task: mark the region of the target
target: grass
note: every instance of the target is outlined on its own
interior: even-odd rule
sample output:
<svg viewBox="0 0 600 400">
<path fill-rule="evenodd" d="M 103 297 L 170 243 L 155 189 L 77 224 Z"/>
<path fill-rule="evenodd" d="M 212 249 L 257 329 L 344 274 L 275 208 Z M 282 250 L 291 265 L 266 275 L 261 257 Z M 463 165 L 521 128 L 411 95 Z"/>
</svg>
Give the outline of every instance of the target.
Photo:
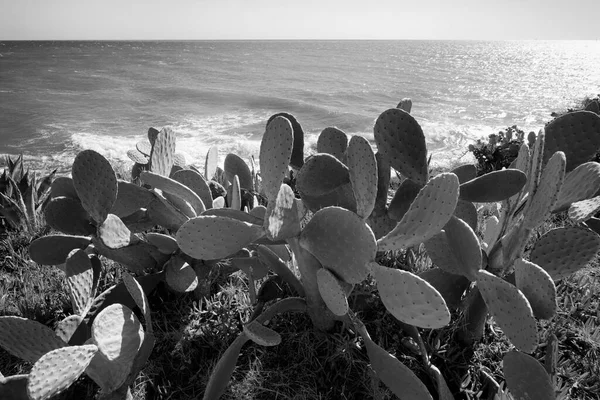
<svg viewBox="0 0 600 400">
<path fill-rule="evenodd" d="M 186 399 L 201 398 L 212 370 L 222 354 L 238 334 L 253 310 L 248 293 L 248 281 L 241 272 L 232 273 L 226 264 L 219 264 L 209 276 L 204 297 L 174 294 L 162 284 L 149 297 L 157 343 L 147 364 L 132 389 L 135 399 Z M 262 347 L 249 342 L 244 346 L 224 399 L 274 399 L 289 400 L 346 399 L 390 399 L 395 398 L 372 373 L 362 339 L 350 327 L 338 322 L 333 331 L 326 334 L 312 330 L 307 316 L 300 314 L 288 314 L 271 319 L 269 326 L 281 334 L 282 344 L 272 347 Z M 600 307 L 600 270 L 595 262 L 557 285 L 559 311 L 552 321 L 539 323 L 540 346 L 533 356 L 542 361 L 545 355 L 545 338 L 552 331 L 561 342 L 556 385 L 561 399 L 597 399 L 600 392 Z M 10 232 L 0 237 L 0 315 L 16 315 L 32 319 L 51 327 L 72 312 L 62 271 L 54 267 L 40 266 L 29 260 L 27 246 L 35 237 L 48 233 L 41 228 L 32 234 Z M 457 400 L 485 398 L 486 385 L 482 370 L 499 382 L 503 380 L 501 362 L 503 354 L 513 348 L 494 322 L 488 319 L 483 340 L 470 350 L 463 349 L 452 340 L 455 324 L 439 330 L 419 330 L 433 362 L 442 372 Z M 434 384 L 424 369 L 417 345 L 402 329 L 402 325 L 388 313 L 377 295 L 372 280 L 355 287 L 350 300 L 351 307 L 365 323 L 374 340 L 411 368 L 433 392 Z M 405 252 L 387 252 L 377 260 L 384 265 L 418 272 L 431 266 L 422 245 Z M 57 399 L 93 398 L 98 388 L 88 377 L 83 377 Z M 32 367 L 0 349 L 0 371 L 5 375 L 27 373 Z M 100 291 L 120 280 L 121 266 L 105 259 Z M 566 224 L 564 216 L 559 215 L 548 221 L 542 231 Z"/>
</svg>

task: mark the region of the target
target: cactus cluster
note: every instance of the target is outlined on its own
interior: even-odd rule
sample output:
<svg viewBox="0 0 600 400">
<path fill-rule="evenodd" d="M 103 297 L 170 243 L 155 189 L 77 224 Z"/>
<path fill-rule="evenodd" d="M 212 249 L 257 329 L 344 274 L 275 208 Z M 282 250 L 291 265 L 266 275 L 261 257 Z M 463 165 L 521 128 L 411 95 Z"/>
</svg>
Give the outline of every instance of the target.
<svg viewBox="0 0 600 400">
<path fill-rule="evenodd" d="M 411 370 L 371 338 L 365 326 L 349 306 L 348 298 L 354 287 L 372 276 L 383 305 L 418 342 L 422 342 L 416 328 L 439 329 L 451 323 L 451 310 L 462 309 L 460 340 L 470 343 L 479 338 L 489 313 L 517 349 L 505 355 L 504 370 L 510 391 L 518 397 L 533 390 L 547 396 L 549 377 L 529 354 L 538 347 L 536 319 L 551 319 L 556 312 L 556 281 L 584 266 L 600 249 L 599 224 L 592 217 L 600 206 L 595 194 L 600 188 L 600 164 L 586 162 L 600 146 L 600 117 L 590 112 L 569 113 L 546 126 L 537 136 L 532 150 L 524 143 L 511 168 L 477 177 L 474 166 L 461 166 L 450 172 L 431 177 L 424 132 L 410 112 L 411 102 L 406 98 L 398 107 L 383 111 L 374 124 L 375 147 L 359 134 L 350 138 L 335 126 L 323 129 L 317 143 L 318 153 L 304 159 L 302 127 L 293 116 L 281 113 L 269 119 L 260 145 L 259 172 L 233 153 L 226 156 L 223 170 L 219 169 L 217 149 L 208 151 L 203 171 L 188 165 L 176 151 L 175 134 L 168 129 L 150 129 L 146 140 L 127 153 L 135 163 L 131 176 L 137 184 L 118 180 L 106 158 L 91 150 L 81 151 L 73 163 L 72 176 L 54 180 L 45 214 L 48 225 L 64 234 L 43 237 L 30 244 L 31 259 L 41 264 L 58 266 L 65 272 L 74 313 L 59 324 L 56 331 L 16 317 L 0 317 L 0 345 L 12 353 L 36 364 L 28 376 L 0 378 L 0 394 L 26 393 L 29 398 L 47 398 L 67 388 L 82 372 L 90 376 L 107 396 L 127 396 L 128 388 L 152 351 L 154 340 L 146 293 L 161 280 L 176 292 L 190 292 L 198 286 L 215 260 L 228 259 L 248 276 L 252 301 L 257 300 L 255 281 L 273 274 L 289 284 L 296 297 L 288 297 L 254 313 L 212 371 L 204 399 L 217 399 L 224 393 L 244 343 L 250 341 L 266 347 L 281 343 L 281 335 L 263 324 L 275 315 L 291 311 L 308 313 L 316 329 L 330 330 L 338 319 L 354 327 L 363 340 L 374 372 L 401 399 L 453 398 L 443 376 L 422 347 L 423 365 L 438 387 L 433 395 Z M 419 275 L 377 264 L 378 253 L 405 249 L 423 244 L 435 267 Z M 125 273 L 123 282 L 96 296 L 99 271 L 102 267 L 98 255 L 110 258 L 138 276 L 138 280 Z M 528 261 L 524 258 L 527 240 L 551 213 L 565 210 L 578 226 L 551 230 L 535 242 Z M 486 221 L 485 228 L 477 226 L 476 203 L 501 203 L 500 213 Z M 389 181 L 392 168 L 404 178 L 400 186 L 388 202 Z M 145 329 L 132 309 L 137 306 L 145 323 Z M 289 180 L 290 170 L 295 171 L 295 181 Z M 485 230 L 483 241 L 475 232 Z M 22 342 L 24 335 L 36 343 Z"/>
</svg>

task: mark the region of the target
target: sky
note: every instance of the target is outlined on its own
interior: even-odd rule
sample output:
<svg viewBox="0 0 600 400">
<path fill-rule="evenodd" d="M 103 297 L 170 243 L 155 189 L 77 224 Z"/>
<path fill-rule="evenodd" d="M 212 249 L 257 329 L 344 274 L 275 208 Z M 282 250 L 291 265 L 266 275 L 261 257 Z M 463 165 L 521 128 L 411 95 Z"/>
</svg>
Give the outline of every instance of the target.
<svg viewBox="0 0 600 400">
<path fill-rule="evenodd" d="M 596 0 L 580 0 L 570 3 L 564 0 L 347 0 L 103 0 L 0 0 L 0 40 L 169 40 L 266 39 L 270 40 L 289 39 L 472 39 L 493 40 L 516 39 L 587 39 L 600 40 L 599 25 L 600 11 Z"/>
</svg>

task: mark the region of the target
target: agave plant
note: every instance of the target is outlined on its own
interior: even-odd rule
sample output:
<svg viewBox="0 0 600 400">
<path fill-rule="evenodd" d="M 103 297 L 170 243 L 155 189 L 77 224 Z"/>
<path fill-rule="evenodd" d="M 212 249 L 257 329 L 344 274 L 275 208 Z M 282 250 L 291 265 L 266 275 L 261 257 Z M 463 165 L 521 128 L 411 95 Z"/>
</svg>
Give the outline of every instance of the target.
<svg viewBox="0 0 600 400">
<path fill-rule="evenodd" d="M 23 227 L 30 230 L 37 224 L 38 213 L 42 211 L 49 197 L 50 188 L 51 184 L 55 177 L 57 171 L 56 169 L 46 176 L 39 180 L 38 179 L 35 171 L 25 170 L 23 163 L 23 157 L 21 154 L 17 159 L 13 161 L 10 156 L 6 156 L 6 167 L 0 177 L 0 214 L 6 226 L 11 229 L 19 229 Z"/>
</svg>

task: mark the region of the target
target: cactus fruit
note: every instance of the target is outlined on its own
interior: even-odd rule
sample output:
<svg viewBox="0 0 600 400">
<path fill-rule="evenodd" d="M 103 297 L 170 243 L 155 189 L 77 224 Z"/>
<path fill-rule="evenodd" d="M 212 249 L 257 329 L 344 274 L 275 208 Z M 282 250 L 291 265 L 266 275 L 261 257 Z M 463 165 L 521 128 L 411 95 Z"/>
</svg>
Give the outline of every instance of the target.
<svg viewBox="0 0 600 400">
<path fill-rule="evenodd" d="M 265 233 L 262 227 L 228 217 L 203 215 L 189 220 L 182 225 L 177 232 L 176 237 L 179 246 L 184 253 L 194 258 L 207 260 L 223 258 L 235 252 L 241 248 L 264 236 Z"/>
<path fill-rule="evenodd" d="M 449 173 L 443 173 L 431 179 L 419 193 L 401 220 L 392 231 L 377 241 L 379 251 L 396 250 L 423 242 L 439 232 L 448 221 L 454 212 L 458 200 L 459 184 L 456 175 Z"/>
<path fill-rule="evenodd" d="M 569 218 L 574 222 L 577 223 L 585 221 L 594 216 L 600 209 L 600 196 L 599 196 L 588 199 L 579 201 L 572 203 L 569 209 L 568 214 Z"/>
<path fill-rule="evenodd" d="M 27 392 L 31 400 L 44 400 L 62 392 L 70 386 L 85 370 L 92 360 L 98 349 L 94 344 L 89 345 L 65 347 L 51 351 L 40 358 L 34 365 L 30 373 L 27 388 Z"/>
<path fill-rule="evenodd" d="M 150 139 L 152 145 L 152 149 L 150 159 L 151 171 L 157 174 L 167 177 L 171 172 L 175 156 L 176 136 L 174 132 L 169 128 L 163 128 L 160 132 L 153 134 L 154 140 Z"/>
<path fill-rule="evenodd" d="M 391 166 L 402 174 L 416 183 L 424 186 L 428 180 L 427 150 L 425 142 L 425 137 L 421 128 L 417 121 L 408 113 L 399 109 L 388 109 L 381 114 L 377 119 L 374 128 L 374 137 L 379 150 L 389 161 Z"/>
<path fill-rule="evenodd" d="M 277 195 L 282 181 L 286 174 L 291 159 L 294 137 L 291 123 L 285 118 L 281 116 L 275 118 L 269 122 L 267 126 L 261 142 L 260 149 L 259 159 L 263 190 L 266 196 L 269 200 L 273 200 Z"/>
<path fill-rule="evenodd" d="M 600 249 L 600 236 L 588 229 L 579 227 L 567 227 L 565 228 L 557 228 L 549 231 L 540 238 L 535 244 L 530 256 L 530 261 L 538 265 L 551 275 L 553 280 L 558 280 L 568 276 L 585 266 L 588 262 L 592 260 Z"/>
<path fill-rule="evenodd" d="M 49 226 L 61 232 L 71 235 L 90 235 L 95 232 L 95 228 L 90 222 L 89 215 L 78 200 L 62 196 L 54 198 L 49 202 L 44 210 L 44 214 L 46 222 Z"/>
<path fill-rule="evenodd" d="M 317 280 L 319 291 L 325 303 L 328 307 L 335 315 L 342 316 L 348 312 L 348 302 L 347 297 L 340 283 L 333 273 L 326 268 L 322 268 L 317 271 Z"/>
<path fill-rule="evenodd" d="M 186 186 L 170 178 L 147 171 L 141 173 L 140 178 L 145 184 L 177 197 L 189 203 L 192 207 L 197 216 L 199 214 L 206 210 L 204 203 L 196 193 Z"/>
<path fill-rule="evenodd" d="M 557 151 L 550 159 L 542 172 L 539 183 L 534 192 L 530 196 L 524 214 L 523 228 L 528 229 L 536 229 L 549 216 L 553 207 L 557 200 L 564 179 L 565 173 L 566 160 L 565 155 L 562 151 Z"/>
<path fill-rule="evenodd" d="M 59 235 L 52 235 L 39 238 L 35 240 L 30 244 L 29 253 L 32 260 L 37 263 L 43 265 L 56 265 L 63 264 L 72 250 L 77 249 L 86 249 L 91 242 L 90 238 L 81 236 Z"/>
<path fill-rule="evenodd" d="M 348 139 L 346 134 L 341 130 L 335 127 L 326 127 L 320 134 L 317 141 L 317 153 L 327 153 L 335 157 L 342 162 L 345 162 L 345 154 L 348 147 Z"/>
<path fill-rule="evenodd" d="M 555 314 L 557 309 L 556 294 L 556 287 L 550 275 L 538 265 L 522 259 L 517 259 L 514 265 L 516 286 L 525 296 L 529 301 L 535 317 L 542 319 L 551 319 Z"/>
<path fill-rule="evenodd" d="M 515 399 L 528 399 L 551 400 L 556 398 L 553 386 L 549 376 L 542 365 L 534 358 L 521 352 L 515 351 L 510 351 L 503 356 L 502 367 L 508 388 Z"/>
<path fill-rule="evenodd" d="M 566 172 L 569 172 L 579 165 L 589 160 L 600 146 L 600 117 L 594 113 L 586 111 L 578 111 L 562 115 L 545 126 L 545 143 L 543 155 L 543 162 L 546 163 L 556 151 L 564 151 L 567 159 Z"/>
<path fill-rule="evenodd" d="M 119 180 L 118 183 L 118 188 L 117 197 L 109 213 L 116 215 L 121 218 L 128 216 L 139 210 L 141 208 L 146 208 L 154 198 L 151 192 L 137 185 L 125 181 Z"/>
<path fill-rule="evenodd" d="M 440 328 L 447 325 L 450 321 L 450 313 L 442 296 L 433 286 L 423 279 L 409 272 L 382 266 L 376 263 L 372 263 L 372 271 L 377 283 L 377 287 L 383 303 L 388 311 L 396 318 L 401 321 L 421 328 Z"/>
<path fill-rule="evenodd" d="M 72 168 L 73 184 L 83 207 L 97 224 L 101 224 L 109 213 L 117 197 L 118 188 L 118 184 L 116 176 L 109 162 L 100 154 L 92 150 L 84 150 L 76 155 Z"/>
<path fill-rule="evenodd" d="M 531 354 L 535 349 L 538 343 L 536 322 L 534 318 L 532 309 L 527 299 L 523 293 L 513 285 L 494 275 L 484 270 L 479 270 L 477 283 L 484 301 L 500 327 L 511 342 L 520 350 Z"/>
<path fill-rule="evenodd" d="M 105 246 L 111 249 L 119 249 L 134 244 L 139 240 L 135 237 L 120 218 L 112 214 L 108 214 L 105 220 L 98 226 L 97 233 L 98 238 L 100 239 Z"/>
<path fill-rule="evenodd" d="M 318 153 L 308 158 L 297 176 L 297 181 L 296 186 L 301 195 L 314 196 L 322 196 L 330 193 L 341 186 L 350 182 L 349 168 L 329 153 Z"/>
<path fill-rule="evenodd" d="M 282 240 L 299 235 L 301 228 L 297 203 L 292 189 L 287 184 L 282 184 L 276 198 L 272 199 L 269 203 L 264 220 L 264 227 L 268 238 L 273 241 Z"/>
<path fill-rule="evenodd" d="M 23 318 L 14 316 L 2 316 L 0 319 L 0 346 L 13 355 L 26 361 L 34 363 L 44 355 L 50 351 L 63 347 L 67 345 L 62 339 L 57 336 L 53 330 L 37 322 Z"/>
<path fill-rule="evenodd" d="M 301 126 L 294 116 L 290 114 L 286 113 L 278 113 L 273 115 L 269 118 L 267 122 L 267 127 L 276 117 L 283 117 L 287 119 L 290 123 L 292 128 L 293 136 L 293 146 L 291 155 L 290 160 L 290 166 L 298 170 L 302 169 L 304 162 L 304 132 Z"/>
<path fill-rule="evenodd" d="M 255 343 L 264 346 L 275 346 L 281 344 L 281 336 L 276 332 L 271 329 L 266 327 L 261 323 L 254 319 L 253 321 L 243 326 L 243 331 L 247 337 Z"/>
<path fill-rule="evenodd" d="M 203 203 L 206 208 L 211 208 L 213 200 L 209 185 L 206 181 L 198 172 L 191 170 L 181 170 L 173 174 L 172 179 L 184 185 L 190 189 L 201 199 Z"/>
<path fill-rule="evenodd" d="M 376 249 L 376 244 L 374 236 L 371 230 L 362 219 L 352 212 L 340 207 L 328 207 L 317 211 L 298 237 L 300 245 L 314 255 L 321 263 L 330 269 L 346 283 L 358 283 L 365 279 L 368 273 L 368 263 L 375 259 Z"/>
<path fill-rule="evenodd" d="M 193 291 L 198 286 L 198 278 L 193 268 L 181 258 L 177 256 L 173 256 L 164 266 L 165 272 L 165 279 L 170 288 L 177 292 L 182 293 Z"/>
<path fill-rule="evenodd" d="M 460 199 L 471 202 L 497 202 L 508 198 L 518 193 L 523 187 L 527 180 L 527 176 L 521 171 L 514 169 L 507 169 L 505 170 L 491 172 L 474 179 L 466 182 L 460 185 Z"/>
<path fill-rule="evenodd" d="M 78 249 L 71 252 L 66 260 L 66 277 L 74 312 L 83 317 L 87 312 L 91 306 L 95 294 L 96 284 L 94 281 L 94 273 L 91 262 L 85 251 Z"/>
<path fill-rule="evenodd" d="M 224 168 L 226 179 L 231 183 L 233 183 L 234 176 L 238 175 L 240 187 L 248 190 L 252 190 L 254 188 L 252 176 L 251 172 L 248 166 L 244 160 L 238 156 L 232 153 L 231 153 L 226 156 L 224 163 Z"/>
<path fill-rule="evenodd" d="M 350 140 L 347 150 L 347 164 L 349 168 L 350 179 L 357 207 L 357 214 L 364 219 L 368 218 L 374 209 L 377 192 L 377 183 L 378 175 L 376 158 L 368 141 L 364 138 L 360 136 L 353 136 Z"/>
</svg>

